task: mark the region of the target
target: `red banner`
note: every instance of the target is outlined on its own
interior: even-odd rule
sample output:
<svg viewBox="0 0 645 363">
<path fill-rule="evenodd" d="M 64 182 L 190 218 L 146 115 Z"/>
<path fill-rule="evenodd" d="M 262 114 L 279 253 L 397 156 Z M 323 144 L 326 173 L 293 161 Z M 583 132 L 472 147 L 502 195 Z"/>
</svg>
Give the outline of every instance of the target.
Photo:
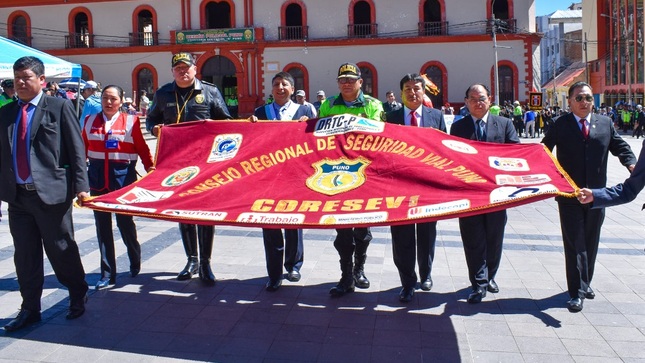
<svg viewBox="0 0 645 363">
<path fill-rule="evenodd" d="M 340 115 L 303 122 L 273 122 L 199 121 L 163 127 L 157 149 L 155 170 L 137 182 L 120 190 L 85 201 L 83 205 L 93 209 L 189 223 L 284 228 L 304 227 L 315 228 L 404 224 L 445 219 L 504 209 L 559 195 L 570 195 L 576 188 L 541 143 L 521 145 L 484 143 L 457 138 L 430 128 L 413 128 L 373 121 L 351 115 Z"/>
</svg>

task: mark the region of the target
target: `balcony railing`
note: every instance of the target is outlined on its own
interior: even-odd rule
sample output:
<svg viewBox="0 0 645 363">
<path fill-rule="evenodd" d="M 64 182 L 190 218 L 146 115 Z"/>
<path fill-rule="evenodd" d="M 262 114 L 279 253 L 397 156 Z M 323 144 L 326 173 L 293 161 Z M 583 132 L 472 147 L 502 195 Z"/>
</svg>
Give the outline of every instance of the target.
<svg viewBox="0 0 645 363">
<path fill-rule="evenodd" d="M 517 33 L 516 23 L 516 19 L 495 19 L 493 22 L 493 19 L 488 19 L 487 24 L 486 32 L 490 34 L 495 23 L 497 24 L 497 33 Z"/>
<path fill-rule="evenodd" d="M 418 32 L 419 36 L 429 36 L 444 35 L 448 35 L 448 22 L 418 22 Z"/>
<path fill-rule="evenodd" d="M 299 40 L 308 38 L 308 26 L 279 26 L 279 40 Z"/>
<path fill-rule="evenodd" d="M 71 33 L 65 36 L 65 49 L 76 48 L 94 48 L 94 35 L 86 33 Z"/>
<path fill-rule="evenodd" d="M 130 46 L 151 46 L 159 44 L 159 32 L 136 32 L 134 33 L 129 33 L 130 41 Z"/>
<path fill-rule="evenodd" d="M 357 38 L 374 37 L 378 36 L 378 24 L 374 23 L 370 23 L 368 24 L 348 24 L 348 37 L 353 38 Z"/>
</svg>

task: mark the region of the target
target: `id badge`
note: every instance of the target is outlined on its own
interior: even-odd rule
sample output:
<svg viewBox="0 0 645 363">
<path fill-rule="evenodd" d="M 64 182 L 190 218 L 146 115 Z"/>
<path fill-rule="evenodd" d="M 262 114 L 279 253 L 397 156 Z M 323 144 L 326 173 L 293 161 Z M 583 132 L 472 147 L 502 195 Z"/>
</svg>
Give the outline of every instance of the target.
<svg viewBox="0 0 645 363">
<path fill-rule="evenodd" d="M 105 141 L 106 149 L 118 149 L 118 140 L 116 139 L 109 139 Z"/>
</svg>

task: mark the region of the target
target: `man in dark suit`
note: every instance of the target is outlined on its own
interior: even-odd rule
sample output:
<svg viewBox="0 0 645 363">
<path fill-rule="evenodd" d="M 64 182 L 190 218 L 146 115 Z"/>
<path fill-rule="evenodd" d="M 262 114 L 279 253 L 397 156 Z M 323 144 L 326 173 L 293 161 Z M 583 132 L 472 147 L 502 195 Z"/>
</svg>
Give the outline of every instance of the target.
<svg viewBox="0 0 645 363">
<path fill-rule="evenodd" d="M 494 279 L 498 270 L 502 255 L 502 245 L 507 218 L 506 211 L 502 210 L 458 219 L 467 263 L 472 290 L 467 299 L 468 303 L 479 303 L 487 292 L 497 293 L 500 289 Z M 467 139 L 487 142 L 502 143 L 519 143 L 519 139 L 511 120 L 503 117 L 493 115 L 489 113 L 491 102 L 489 89 L 483 84 L 474 84 L 467 89 L 465 100 L 470 114 L 452 125 L 450 134 Z"/>
<path fill-rule="evenodd" d="M 74 319 L 83 315 L 88 287 L 77 244 L 74 239 L 72 215 L 72 201 L 75 196 L 81 199 L 89 197 L 84 147 L 78 122 L 72 104 L 69 100 L 44 95 L 41 87 L 45 79 L 43 62 L 34 57 L 22 57 L 13 64 L 14 82 L 19 100 L 0 109 L 0 198 L 9 204 L 9 225 L 15 248 L 14 259 L 20 291 L 23 300 L 19 314 L 3 328 L 8 331 L 14 331 L 40 321 L 41 298 L 44 280 L 43 257 L 43 246 L 58 280 L 69 290 L 70 304 L 67 319 Z"/>
<path fill-rule="evenodd" d="M 414 223 L 406 225 L 391 226 L 393 258 L 399 272 L 402 286 L 399 297 L 400 301 L 405 302 L 411 301 L 414 295 L 417 283 L 417 276 L 415 270 L 415 258 L 418 262 L 420 287 L 423 291 L 430 291 L 433 285 L 431 273 L 435 250 L 436 230 L 436 221 L 426 223 Z M 400 85 L 404 107 L 386 114 L 386 122 L 401 125 L 416 127 L 430 127 L 446 132 L 446 127 L 443 115 L 440 111 L 423 105 L 423 98 L 425 90 L 425 79 L 418 74 L 407 74 L 400 80 Z M 413 133 L 417 130 L 409 130 Z"/>
<path fill-rule="evenodd" d="M 560 164 L 579 188 L 602 188 L 606 186 L 607 175 L 607 160 L 609 152 L 618 157 L 623 165 L 632 171 L 636 162 L 636 158 L 628 144 L 617 134 L 609 118 L 592 113 L 593 103 L 593 94 L 590 86 L 584 82 L 576 82 L 569 88 L 568 96 L 571 112 L 558 118 L 541 141 L 550 149 L 557 148 L 557 157 Z M 602 224 L 604 220 L 604 208 L 593 209 L 588 205 L 583 205 L 575 198 L 556 197 L 558 204 L 564 246 L 567 283 L 570 299 L 567 304 L 569 310 L 575 312 L 582 311 L 584 298 L 593 299 L 595 294 L 590 285 L 592 280 Z"/>
<path fill-rule="evenodd" d="M 386 93 L 386 102 L 383 102 L 383 109 L 385 113 L 390 112 L 398 110 L 402 108 L 402 104 L 396 101 L 396 97 L 393 91 L 389 91 L 387 92 Z"/>
<path fill-rule="evenodd" d="M 303 239 L 303 233 L 301 229 L 285 229 L 283 233 L 281 229 L 262 228 L 267 271 L 270 280 L 266 283 L 266 290 L 272 292 L 278 290 L 282 283 L 283 272 L 282 265 L 284 259 L 284 266 L 287 271 L 287 281 L 296 282 L 301 279 L 300 269 L 303 263 L 304 254 Z M 295 79 L 287 72 L 279 72 L 272 79 L 272 95 L 275 102 L 258 107 L 250 119 L 252 123 L 258 120 L 297 120 L 304 121 L 315 116 L 311 108 L 292 101 L 291 97 L 295 90 Z"/>
</svg>

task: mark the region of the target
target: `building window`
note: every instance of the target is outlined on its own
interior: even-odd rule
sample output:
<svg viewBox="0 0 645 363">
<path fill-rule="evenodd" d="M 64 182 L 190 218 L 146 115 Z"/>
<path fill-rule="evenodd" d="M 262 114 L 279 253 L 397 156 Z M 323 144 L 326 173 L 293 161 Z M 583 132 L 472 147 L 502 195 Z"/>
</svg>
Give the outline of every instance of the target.
<svg viewBox="0 0 645 363">
<path fill-rule="evenodd" d="M 233 26 L 231 19 L 231 15 L 232 11 L 231 6 L 228 2 L 224 1 L 218 2 L 210 2 L 206 4 L 205 11 L 205 29 L 217 29 L 232 28 Z"/>
<path fill-rule="evenodd" d="M 305 21 L 303 11 L 303 7 L 298 3 L 290 3 L 283 10 L 283 26 L 280 27 L 280 40 L 306 39 L 308 37 L 307 30 L 308 26 L 305 26 Z"/>
<path fill-rule="evenodd" d="M 502 104 L 506 101 L 513 102 L 515 92 L 514 91 L 514 86 L 515 82 L 512 68 L 508 66 L 503 65 L 498 67 L 499 81 L 499 95 L 500 99 L 499 101 L 495 100 L 498 104 Z"/>
<path fill-rule="evenodd" d="M 424 72 L 431 82 L 435 84 L 439 90 L 439 94 L 435 95 L 430 94 L 429 97 L 432 102 L 434 108 L 441 109 L 444 103 L 444 96 L 446 92 L 443 81 L 444 77 L 443 70 L 437 66 L 433 65 L 426 68 Z"/>
<path fill-rule="evenodd" d="M 29 34 L 28 22 L 26 16 L 18 15 L 12 19 L 11 24 L 11 28 L 10 39 L 26 45 L 31 45 L 31 40 Z"/>
<path fill-rule="evenodd" d="M 368 1 L 360 0 L 355 2 L 351 8 L 351 19 L 348 28 L 348 37 L 367 37 L 376 36 L 378 33 L 377 25 L 374 21 L 373 7 Z"/>
<path fill-rule="evenodd" d="M 81 9 L 75 13 L 71 19 L 71 34 L 67 38 L 67 48 L 90 48 L 94 46 L 93 36 L 91 28 L 91 20 L 88 12 L 84 9 Z"/>
<path fill-rule="evenodd" d="M 294 83 L 295 90 L 303 90 L 307 93 L 311 93 L 308 90 L 308 73 L 306 68 L 302 64 L 298 63 L 291 63 L 285 66 L 284 71 L 289 73 L 294 79 L 295 85 Z M 295 101 L 295 95 L 293 97 L 294 101 Z"/>
<path fill-rule="evenodd" d="M 147 9 L 141 9 L 136 15 L 134 32 L 131 36 L 131 46 L 147 46 L 158 45 L 158 34 L 154 20 L 154 16 L 151 10 Z"/>
<path fill-rule="evenodd" d="M 364 93 L 373 97 L 377 98 L 378 93 L 377 76 L 377 72 L 375 68 L 372 64 L 365 62 L 359 62 L 357 65 L 361 71 L 361 76 L 363 80 L 362 89 Z"/>
<path fill-rule="evenodd" d="M 423 4 L 423 21 L 419 25 L 419 35 L 423 36 L 436 35 L 447 35 L 447 23 L 442 22 L 442 6 L 439 0 L 426 0 Z"/>
<path fill-rule="evenodd" d="M 489 0 L 488 7 L 489 15 L 494 17 L 496 19 L 500 19 L 497 23 L 497 31 L 503 33 L 512 33 L 516 32 L 516 19 L 513 18 L 513 4 L 512 0 Z"/>
<path fill-rule="evenodd" d="M 138 71 L 136 76 L 137 82 L 136 91 L 138 91 L 140 96 L 141 91 L 146 91 L 150 96 L 155 93 L 153 72 L 147 68 L 143 68 Z"/>
</svg>

